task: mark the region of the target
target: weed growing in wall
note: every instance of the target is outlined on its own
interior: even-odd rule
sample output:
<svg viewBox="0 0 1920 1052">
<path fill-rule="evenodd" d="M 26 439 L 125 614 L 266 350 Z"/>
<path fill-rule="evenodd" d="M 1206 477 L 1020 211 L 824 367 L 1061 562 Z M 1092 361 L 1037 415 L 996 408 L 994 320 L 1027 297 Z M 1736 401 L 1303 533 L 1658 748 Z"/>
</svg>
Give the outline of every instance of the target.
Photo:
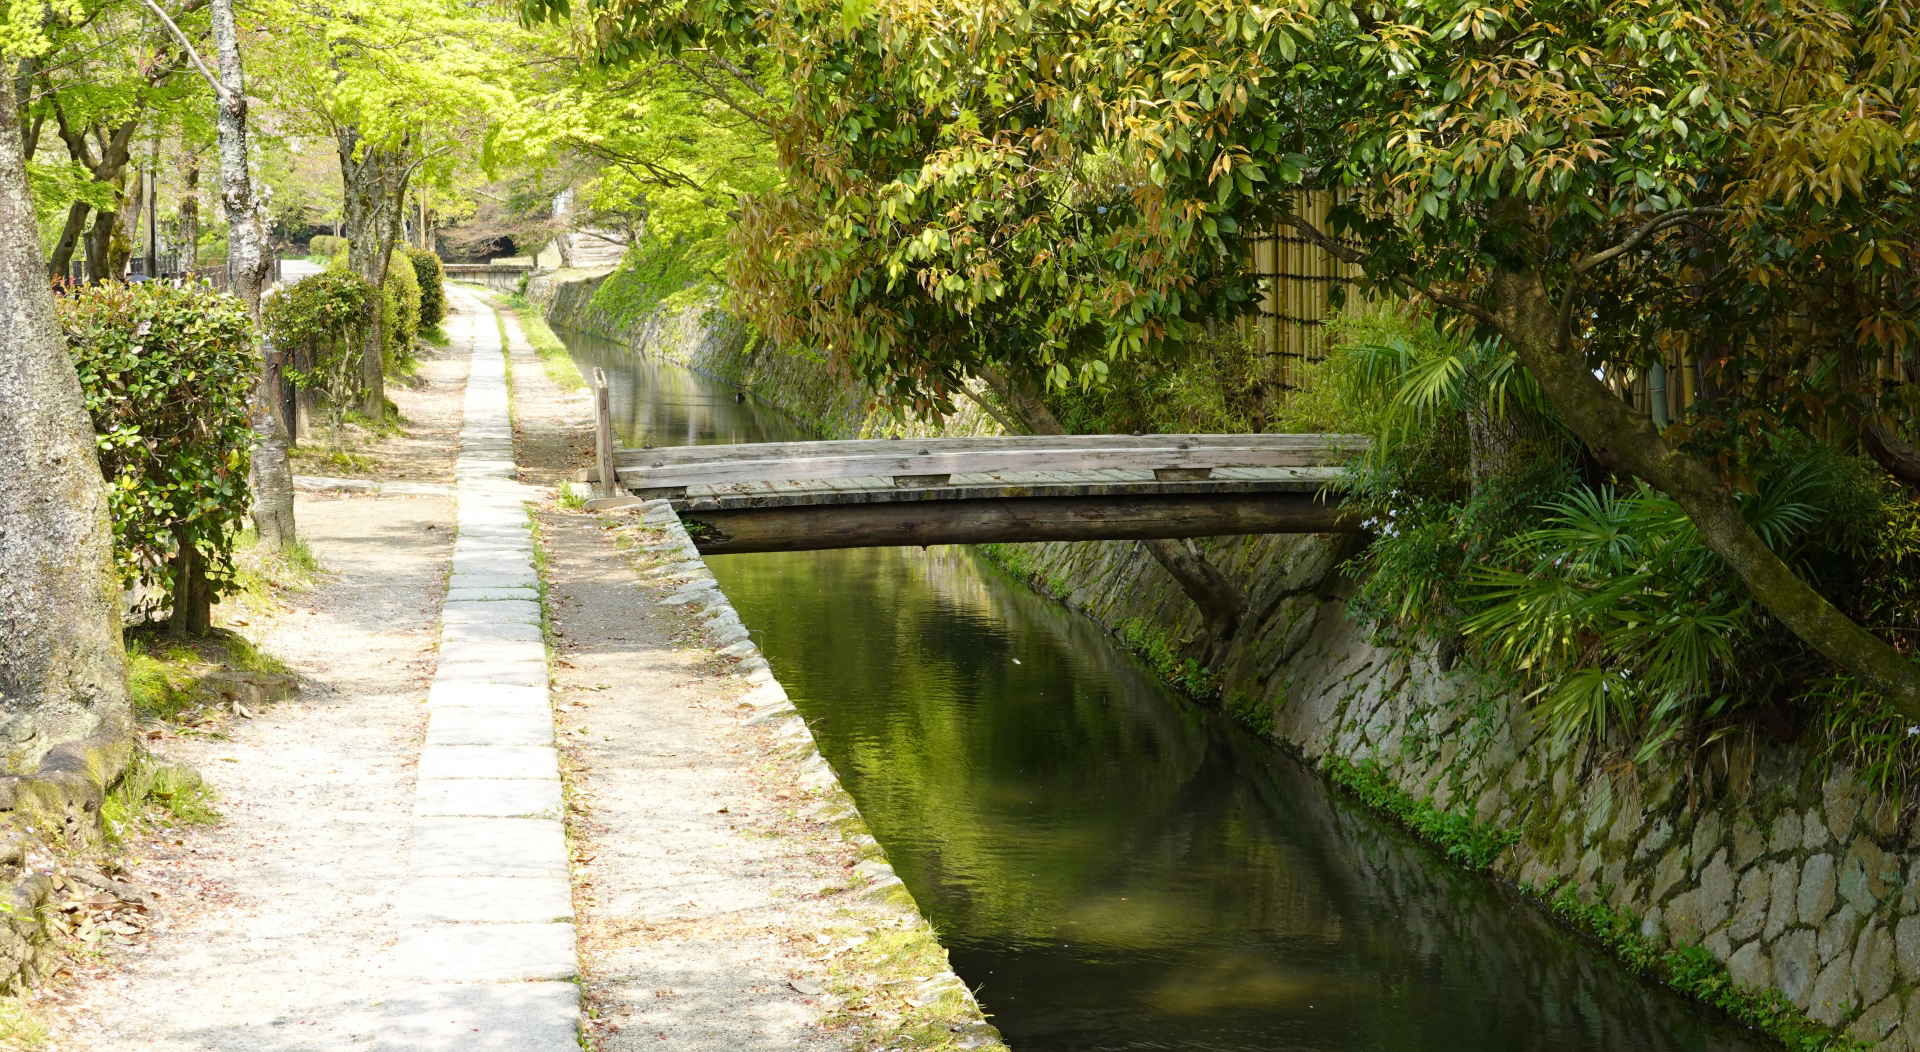
<svg viewBox="0 0 1920 1052">
<path fill-rule="evenodd" d="M 1190 657 L 1182 657 L 1174 641 L 1165 633 L 1150 626 L 1140 618 L 1127 618 L 1115 625 L 1116 634 L 1126 647 L 1147 661 L 1161 678 L 1176 689 L 1198 700 L 1215 700 L 1221 695 L 1219 675 Z"/>
<path fill-rule="evenodd" d="M 1650 976 L 1761 1031 L 1796 1052 L 1847 1052 L 1868 1047 L 1806 1018 L 1777 990 L 1760 991 L 1736 985 L 1724 965 L 1702 946 L 1695 944 L 1667 950 L 1641 933 L 1640 919 L 1601 903 L 1581 903 L 1571 883 L 1562 882 L 1543 889 L 1523 888 L 1529 895 L 1548 901 L 1553 917 L 1602 943 L 1633 971 Z"/>
<path fill-rule="evenodd" d="M 1369 759 L 1356 764 L 1341 757 L 1328 757 L 1323 768 L 1330 779 L 1372 809 L 1387 816 L 1441 850 L 1453 862 L 1474 871 L 1486 871 L 1498 855 L 1518 839 L 1519 833 L 1477 824 L 1465 813 L 1444 811 L 1399 789 L 1387 776 L 1380 764 Z"/>
</svg>

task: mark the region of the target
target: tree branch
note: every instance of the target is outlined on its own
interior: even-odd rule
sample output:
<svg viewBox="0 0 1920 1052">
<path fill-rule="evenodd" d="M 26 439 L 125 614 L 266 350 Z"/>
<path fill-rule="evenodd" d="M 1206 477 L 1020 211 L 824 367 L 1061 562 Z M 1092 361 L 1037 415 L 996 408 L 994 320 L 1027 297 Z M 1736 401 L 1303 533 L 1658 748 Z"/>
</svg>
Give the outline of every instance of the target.
<svg viewBox="0 0 1920 1052">
<path fill-rule="evenodd" d="M 158 17 L 179 43 L 187 56 L 213 89 L 220 102 L 224 105 L 231 103 L 231 93 L 212 72 L 203 60 L 193 44 L 175 22 L 158 4 L 155 0 L 143 0 L 144 4 Z"/>
<path fill-rule="evenodd" d="M 1660 214 L 1644 224 L 1624 241 L 1619 244 L 1578 261 L 1573 268 L 1574 277 L 1582 276 L 1598 266 L 1635 250 L 1656 234 L 1669 227 L 1693 218 L 1711 216 L 1718 217 L 1732 214 L 1732 210 L 1719 207 L 1703 207 L 1673 210 Z"/>
<path fill-rule="evenodd" d="M 967 385 L 963 383 L 960 387 L 961 393 L 974 402 L 1001 426 L 1008 435 L 1015 435 L 1022 433 L 1022 429 L 1018 426 L 1007 416 Z"/>
</svg>

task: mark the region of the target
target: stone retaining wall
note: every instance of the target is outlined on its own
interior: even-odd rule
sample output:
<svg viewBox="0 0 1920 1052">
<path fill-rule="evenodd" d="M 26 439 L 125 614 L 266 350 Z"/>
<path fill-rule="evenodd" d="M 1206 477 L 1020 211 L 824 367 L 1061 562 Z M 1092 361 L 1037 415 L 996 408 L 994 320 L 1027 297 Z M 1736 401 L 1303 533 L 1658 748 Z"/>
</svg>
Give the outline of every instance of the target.
<svg viewBox="0 0 1920 1052">
<path fill-rule="evenodd" d="M 531 280 L 526 296 L 541 309 L 552 326 L 603 338 L 753 391 L 816 434 L 838 437 L 859 436 L 866 419 L 869 399 L 862 392 L 831 371 L 821 356 L 783 347 L 752 332 L 742 321 L 712 303 L 676 310 L 662 309 L 629 320 L 595 305 L 594 297 L 611 271 L 561 271 Z"/>
<path fill-rule="evenodd" d="M 1642 918 L 1642 934 L 1668 945 L 1703 944 L 1743 985 L 1778 990 L 1810 1016 L 1887 1052 L 1920 1052 L 1920 834 L 1912 815 L 1844 770 L 1823 771 L 1806 746 L 1742 739 L 1715 749 L 1694 763 L 1629 769 L 1538 739 L 1516 696 L 1446 668 L 1436 655 L 1378 644 L 1345 617 L 1351 538 L 1273 535 L 1202 541 L 1210 560 L 1246 591 L 1247 621 L 1223 665 L 1223 697 L 1245 720 L 1312 760 L 1377 761 L 1404 792 L 1444 809 L 1458 809 L 1521 838 L 1494 862 L 1494 873 L 1541 893 L 1565 881 L 1585 902 L 1601 901 Z M 1003 557 L 1040 587 L 1112 629 L 1126 625 L 1180 644 L 1202 634 L 1199 613 L 1158 563 L 1136 542 L 1081 542 L 1007 546 Z M 588 281 L 546 292 L 555 323 L 615 339 L 722 377 L 756 376 L 760 396 L 801 418 L 832 422 L 814 430 L 834 438 L 861 433 L 850 408 L 809 415 L 829 377 L 821 364 L 791 355 L 782 367 L 751 375 L 742 366 L 752 358 L 710 316 L 653 319 L 622 332 L 594 315 Z"/>
<path fill-rule="evenodd" d="M 1445 671 L 1436 655 L 1377 644 L 1344 616 L 1351 583 L 1340 571 L 1352 542 L 1342 538 L 1270 535 L 1212 543 L 1209 558 L 1248 592 L 1250 617 L 1226 660 L 1222 696 L 1244 717 L 1312 760 L 1377 761 L 1404 792 L 1521 837 L 1495 861 L 1493 872 L 1538 892 L 1569 883 L 1584 902 L 1601 901 L 1641 918 L 1640 933 L 1670 946 L 1701 943 L 1745 986 L 1778 990 L 1811 1017 L 1881 1050 L 1920 1050 L 1920 835 L 1912 813 L 1842 769 L 1824 770 L 1807 747 L 1743 737 L 1709 751 L 1690 766 L 1673 761 L 1636 769 L 1540 738 L 1516 696 L 1459 671 Z M 1200 618 L 1159 565 L 1135 543 L 1016 545 L 1009 558 L 1038 584 L 1111 627 L 1128 621 L 1178 640 L 1198 635 Z"/>
</svg>

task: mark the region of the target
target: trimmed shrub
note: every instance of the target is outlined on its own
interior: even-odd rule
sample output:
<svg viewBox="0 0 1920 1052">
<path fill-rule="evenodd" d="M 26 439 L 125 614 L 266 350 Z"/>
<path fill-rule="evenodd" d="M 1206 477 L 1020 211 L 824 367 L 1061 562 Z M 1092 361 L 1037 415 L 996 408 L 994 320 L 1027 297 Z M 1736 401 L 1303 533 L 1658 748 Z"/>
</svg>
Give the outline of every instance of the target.
<svg viewBox="0 0 1920 1052">
<path fill-rule="evenodd" d="M 250 504 L 247 480 L 251 442 L 249 399 L 258 375 L 252 327 L 242 302 L 203 285 L 150 282 L 131 285 L 112 283 L 78 289 L 58 299 L 56 311 L 85 394 L 103 474 L 110 487 L 110 508 L 115 534 L 115 561 L 125 586 L 146 585 L 138 612 L 148 618 L 165 605 L 171 609 L 171 625 L 177 634 L 204 634 L 210 627 L 210 603 L 236 588 L 231 548 Z"/>
<path fill-rule="evenodd" d="M 410 368 L 414 362 L 415 343 L 421 328 L 421 288 L 405 246 L 396 246 L 390 256 L 383 287 L 383 326 L 386 333 L 382 364 L 389 374 Z M 351 273 L 348 263 L 348 244 L 343 238 L 328 264 L 328 274 Z"/>
<path fill-rule="evenodd" d="M 332 257 L 340 250 L 345 248 L 347 242 L 346 238 L 330 235 L 317 235 L 310 240 L 308 249 L 309 255 L 316 256 Z"/>
<path fill-rule="evenodd" d="M 445 273 L 440 258 L 433 251 L 409 248 L 406 254 L 412 265 L 420 293 L 420 327 L 423 331 L 439 326 L 446 317 L 446 300 L 444 286 Z"/>
<path fill-rule="evenodd" d="M 416 342 L 421 328 L 422 291 L 415 272 L 403 247 L 397 246 L 390 257 L 383 289 L 385 296 L 384 328 L 386 341 L 385 366 L 389 373 L 409 371 L 415 363 Z"/>
<path fill-rule="evenodd" d="M 344 414 L 356 404 L 359 390 L 359 366 L 364 306 L 372 290 L 364 280 L 342 266 L 300 281 L 272 297 L 264 306 L 264 322 L 271 341 L 293 361 L 286 374 L 305 390 L 319 394 L 328 421 L 330 446 L 338 451 Z"/>
</svg>

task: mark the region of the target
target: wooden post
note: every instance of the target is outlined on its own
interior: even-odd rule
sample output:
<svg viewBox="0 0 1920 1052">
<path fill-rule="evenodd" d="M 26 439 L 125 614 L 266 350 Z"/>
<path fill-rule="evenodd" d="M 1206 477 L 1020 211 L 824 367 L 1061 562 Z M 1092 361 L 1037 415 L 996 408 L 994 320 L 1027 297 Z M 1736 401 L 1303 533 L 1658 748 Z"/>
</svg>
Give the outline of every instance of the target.
<svg viewBox="0 0 1920 1052">
<path fill-rule="evenodd" d="M 614 462 L 610 399 L 606 376 L 602 368 L 594 367 L 592 380 L 594 407 L 597 465 L 599 474 L 598 493 L 600 497 L 617 497 L 623 495 Z"/>
</svg>

